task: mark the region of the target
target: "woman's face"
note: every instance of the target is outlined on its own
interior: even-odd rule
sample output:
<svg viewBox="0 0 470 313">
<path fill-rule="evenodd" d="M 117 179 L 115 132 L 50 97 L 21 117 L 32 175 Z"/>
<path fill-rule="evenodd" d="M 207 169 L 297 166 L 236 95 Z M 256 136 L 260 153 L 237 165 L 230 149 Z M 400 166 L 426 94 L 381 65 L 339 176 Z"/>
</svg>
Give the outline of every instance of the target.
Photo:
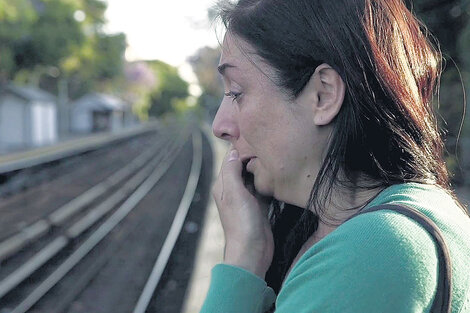
<svg viewBox="0 0 470 313">
<path fill-rule="evenodd" d="M 313 124 L 314 111 L 307 96 L 300 95 L 295 101 L 289 101 L 284 92 L 269 79 L 275 77 L 272 67 L 262 62 L 258 57 L 250 54 L 251 62 L 243 53 L 255 51 L 248 43 L 228 33 L 224 39 L 219 67 L 224 80 L 225 92 L 232 94 L 223 98 L 213 123 L 213 133 L 218 137 L 228 141 L 238 150 L 241 161 L 251 158 L 246 170 L 254 174 L 254 182 L 257 192 L 265 196 L 271 196 L 279 200 L 299 206 L 305 207 L 319 168 L 322 153 L 326 145 L 328 133 Z M 241 51 L 237 45 L 241 46 L 245 52 Z M 234 101 L 233 96 L 238 95 Z"/>
</svg>

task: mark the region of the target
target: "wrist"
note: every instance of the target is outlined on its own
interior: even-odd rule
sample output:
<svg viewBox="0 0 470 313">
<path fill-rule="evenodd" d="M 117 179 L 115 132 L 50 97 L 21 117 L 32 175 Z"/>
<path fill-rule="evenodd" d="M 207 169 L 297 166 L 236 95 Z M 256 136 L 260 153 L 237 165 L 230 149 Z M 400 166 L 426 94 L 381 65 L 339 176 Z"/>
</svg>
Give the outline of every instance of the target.
<svg viewBox="0 0 470 313">
<path fill-rule="evenodd" d="M 255 259 L 257 258 L 252 258 L 247 254 L 239 253 L 232 250 L 226 248 L 224 254 L 224 263 L 230 265 L 239 267 L 244 269 L 254 274 L 264 280 L 267 270 L 262 266 L 260 266 L 260 262 Z"/>
<path fill-rule="evenodd" d="M 222 263 L 229 265 L 239 267 L 255 275 L 264 280 L 265 278 L 266 272 L 257 268 L 257 267 L 245 262 L 235 261 L 228 260 L 224 260 L 224 262 Z"/>
</svg>

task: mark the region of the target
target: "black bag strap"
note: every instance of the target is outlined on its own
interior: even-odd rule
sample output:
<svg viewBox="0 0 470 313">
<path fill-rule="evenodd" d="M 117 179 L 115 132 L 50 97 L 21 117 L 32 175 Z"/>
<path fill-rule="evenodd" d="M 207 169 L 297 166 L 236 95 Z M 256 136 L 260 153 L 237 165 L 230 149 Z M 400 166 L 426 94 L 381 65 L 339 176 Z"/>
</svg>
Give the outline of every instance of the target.
<svg viewBox="0 0 470 313">
<path fill-rule="evenodd" d="M 423 226 L 434 239 L 437 244 L 438 255 L 439 259 L 439 273 L 437 289 L 433 304 L 430 313 L 451 313 L 452 291 L 451 279 L 452 277 L 452 269 L 450 259 L 450 254 L 448 248 L 440 231 L 436 224 L 432 220 L 422 213 L 417 210 L 402 204 L 385 204 L 368 208 L 364 211 L 360 211 L 348 218 L 346 221 L 358 215 L 381 210 L 390 210 L 395 211 L 415 220 L 417 222 Z"/>
</svg>

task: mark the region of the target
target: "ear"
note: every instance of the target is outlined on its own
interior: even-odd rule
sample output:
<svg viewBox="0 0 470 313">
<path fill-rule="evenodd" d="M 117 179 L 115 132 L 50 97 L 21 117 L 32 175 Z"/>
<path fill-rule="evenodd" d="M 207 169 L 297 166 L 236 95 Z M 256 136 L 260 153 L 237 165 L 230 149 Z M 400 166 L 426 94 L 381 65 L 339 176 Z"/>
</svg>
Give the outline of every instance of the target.
<svg viewBox="0 0 470 313">
<path fill-rule="evenodd" d="M 325 63 L 317 67 L 306 86 L 302 92 L 301 96 L 308 100 L 309 104 L 313 110 L 313 121 L 315 125 L 322 126 L 330 124 L 339 112 L 343 103 L 345 94 L 345 84 L 340 76 L 332 67 Z"/>
</svg>

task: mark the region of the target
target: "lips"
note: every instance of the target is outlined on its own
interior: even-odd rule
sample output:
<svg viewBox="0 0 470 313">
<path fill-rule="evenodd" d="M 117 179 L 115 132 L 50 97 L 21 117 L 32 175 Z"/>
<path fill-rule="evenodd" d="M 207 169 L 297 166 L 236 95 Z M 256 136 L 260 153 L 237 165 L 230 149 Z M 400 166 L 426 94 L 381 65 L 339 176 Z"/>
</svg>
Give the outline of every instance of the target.
<svg viewBox="0 0 470 313">
<path fill-rule="evenodd" d="M 251 157 L 253 158 L 249 158 L 247 161 L 246 165 L 246 169 L 247 171 L 252 173 L 253 172 L 252 165 L 253 162 L 251 161 L 257 158 L 256 157 Z"/>
<path fill-rule="evenodd" d="M 240 158 L 243 164 L 244 165 L 246 166 L 249 161 L 253 158 L 256 158 L 253 156 L 244 156 L 246 157 L 242 157 Z"/>
</svg>

